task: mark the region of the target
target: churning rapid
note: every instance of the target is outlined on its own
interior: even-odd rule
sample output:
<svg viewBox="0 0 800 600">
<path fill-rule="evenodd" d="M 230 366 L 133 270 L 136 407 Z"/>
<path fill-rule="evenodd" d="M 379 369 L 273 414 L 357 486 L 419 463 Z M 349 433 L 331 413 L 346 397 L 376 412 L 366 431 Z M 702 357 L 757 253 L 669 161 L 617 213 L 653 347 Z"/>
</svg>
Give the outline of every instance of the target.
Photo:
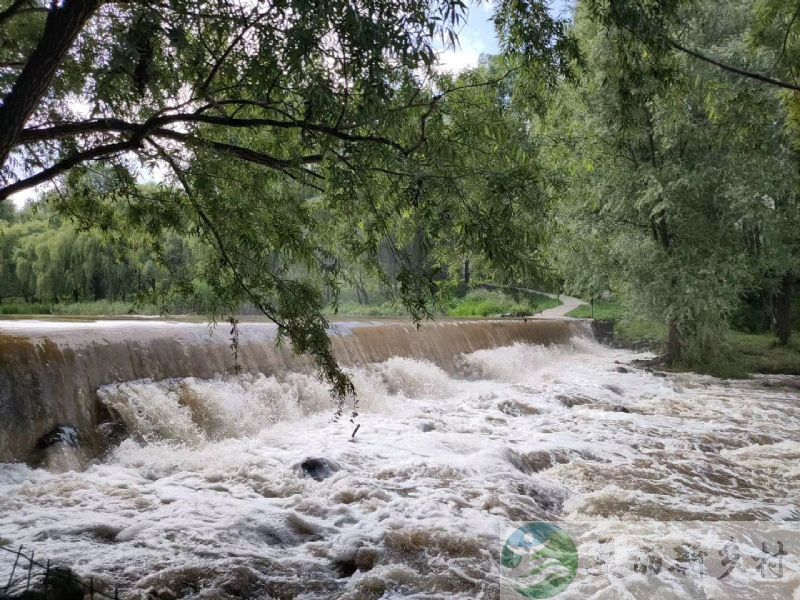
<svg viewBox="0 0 800 600">
<path fill-rule="evenodd" d="M 574 538 L 579 558 L 577 576 L 561 593 L 563 598 L 800 598 L 797 554 L 800 549 L 800 405 L 796 379 L 764 378 L 734 382 L 693 375 L 665 375 L 631 364 L 636 354 L 606 348 L 583 336 L 549 346 L 521 343 L 460 354 L 448 372 L 422 358 L 395 358 L 350 368 L 361 400 L 358 432 L 347 419 L 334 423 L 327 388 L 310 375 L 294 372 L 106 384 L 97 393 L 101 404 L 117 419 L 119 440 L 102 456 L 81 464 L 81 456 L 48 455 L 44 469 L 13 462 L 0 466 L 0 536 L 4 545 L 26 546 L 85 575 L 120 584 L 124 598 L 523 598 L 500 562 L 504 544 L 518 526 L 532 522 L 558 523 Z M 709 571 L 705 578 L 690 577 L 666 559 L 653 562 L 654 545 L 665 539 L 683 552 L 705 553 Z M 776 531 L 786 550 L 758 568 L 759 537 Z M 735 570 L 713 573 L 713 559 L 721 565 L 734 540 L 740 545 Z"/>
</svg>

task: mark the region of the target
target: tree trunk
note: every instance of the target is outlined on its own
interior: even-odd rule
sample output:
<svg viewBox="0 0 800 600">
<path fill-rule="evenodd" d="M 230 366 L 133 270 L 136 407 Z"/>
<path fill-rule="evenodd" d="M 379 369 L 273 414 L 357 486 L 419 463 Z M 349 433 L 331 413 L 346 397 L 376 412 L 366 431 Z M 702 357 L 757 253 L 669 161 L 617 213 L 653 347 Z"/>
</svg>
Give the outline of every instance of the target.
<svg viewBox="0 0 800 600">
<path fill-rule="evenodd" d="M 367 305 L 369 302 L 368 295 L 360 273 L 354 277 L 354 285 L 357 295 L 357 300 L 360 305 Z"/>
<path fill-rule="evenodd" d="M 781 283 L 781 289 L 779 293 L 775 295 L 774 307 L 775 315 L 775 332 L 780 344 L 785 346 L 789 344 L 791 336 L 792 322 L 791 308 L 794 279 L 791 273 L 785 273 Z"/>
<path fill-rule="evenodd" d="M 675 320 L 671 320 L 668 325 L 667 342 L 665 361 L 668 366 L 674 366 L 678 364 L 680 360 L 682 350 L 681 345 L 680 333 L 677 322 Z"/>
<path fill-rule="evenodd" d="M 5 164 L 19 134 L 41 100 L 73 42 L 91 15 L 100 4 L 100 0 L 66 0 L 59 6 L 53 3 L 49 11 L 41 39 L 16 80 L 10 92 L 5 96 L 0 107 L 0 167 Z"/>
<path fill-rule="evenodd" d="M 367 292 L 363 286 L 360 282 L 356 282 L 355 284 L 358 302 L 361 305 L 366 305 L 369 303 L 368 296 Z"/>
<path fill-rule="evenodd" d="M 470 279 L 471 275 L 470 268 L 470 262 L 469 257 L 465 257 L 464 261 L 463 270 L 463 283 L 465 288 L 468 289 L 470 284 Z"/>
</svg>

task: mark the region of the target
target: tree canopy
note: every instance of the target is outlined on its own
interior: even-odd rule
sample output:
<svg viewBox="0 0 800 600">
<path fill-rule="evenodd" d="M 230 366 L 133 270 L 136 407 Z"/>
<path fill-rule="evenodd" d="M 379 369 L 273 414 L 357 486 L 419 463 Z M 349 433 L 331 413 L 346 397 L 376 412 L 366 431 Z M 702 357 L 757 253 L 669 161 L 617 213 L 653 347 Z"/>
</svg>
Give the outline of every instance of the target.
<svg viewBox="0 0 800 600">
<path fill-rule="evenodd" d="M 779 301 L 792 295 L 783 282 L 793 280 L 798 271 L 798 162 L 781 88 L 752 77 L 740 76 L 668 44 L 659 46 L 625 21 L 598 18 L 596 2 L 580 4 L 574 30 L 585 64 L 575 84 L 559 89 L 559 107 L 543 128 L 561 139 L 553 153 L 564 184 L 559 213 L 565 232 L 555 255 L 572 289 L 589 294 L 611 287 L 629 302 L 635 313 L 669 324 L 667 355 L 669 362 L 697 367 L 722 358 L 726 333 L 746 296 L 764 294 Z M 696 2 L 676 8 L 678 14 L 657 26 L 666 40 L 680 39 L 693 48 L 710 48 L 722 62 L 743 65 L 747 71 L 760 72 L 784 59 L 782 50 L 755 45 L 753 3 L 732 0 L 718 3 Z"/>
<path fill-rule="evenodd" d="M 402 302 L 417 320 L 427 315 L 436 295 L 439 245 L 482 253 L 508 275 L 534 264 L 519 258 L 532 252 L 535 230 L 514 227 L 533 213 L 520 208 L 538 200 L 525 152 L 510 145 L 518 125 L 502 125 L 505 80 L 514 71 L 528 71 L 552 85 L 565 70 L 570 48 L 562 24 L 551 16 L 544 1 L 528 3 L 524 12 L 514 0 L 496 3 L 496 22 L 507 43 L 528 39 L 524 55 L 464 80 L 441 77 L 435 69 L 437 49 L 452 46 L 468 8 L 462 0 L 276 1 L 267 3 L 230 0 L 201 3 L 172 0 L 145 2 L 73 0 L 55 3 L 4 1 L 0 17 L 5 42 L 0 50 L 0 194 L 2 198 L 45 182 L 60 181 L 70 189 L 51 204 L 80 223 L 109 233 L 140 230 L 158 255 L 166 232 L 197 235 L 211 250 L 200 267 L 214 294 L 212 314 L 224 313 L 247 300 L 273 319 L 298 352 L 310 352 L 339 397 L 353 389 L 333 359 L 321 311 L 325 291 L 336 289 L 343 250 L 379 271 L 375 256 L 387 244 L 396 258 Z M 171 185 L 145 191 L 135 184 L 141 169 L 162 169 Z M 86 185 L 98 161 L 114 176 L 100 186 Z M 192 280 L 176 287 L 191 290 Z"/>
</svg>

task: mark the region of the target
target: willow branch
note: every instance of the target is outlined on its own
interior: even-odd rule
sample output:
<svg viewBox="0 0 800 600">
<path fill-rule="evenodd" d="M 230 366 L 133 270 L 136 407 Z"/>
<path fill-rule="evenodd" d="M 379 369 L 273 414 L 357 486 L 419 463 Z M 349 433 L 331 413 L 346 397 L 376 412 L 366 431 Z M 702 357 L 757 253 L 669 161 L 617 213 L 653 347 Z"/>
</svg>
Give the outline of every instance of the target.
<svg viewBox="0 0 800 600">
<path fill-rule="evenodd" d="M 53 165 L 31 176 L 0 188 L 0 200 L 4 200 L 13 194 L 33 187 L 51 180 L 80 164 L 100 158 L 105 158 L 117 154 L 130 151 L 140 146 L 140 140 L 134 139 L 101 146 L 71 155 L 57 162 Z"/>
<path fill-rule="evenodd" d="M 800 91 L 800 85 L 794 84 L 724 63 L 720 61 L 707 56 L 695 50 L 686 47 L 682 45 L 665 35 L 664 39 L 671 47 L 692 57 L 715 66 L 721 69 L 741 76 L 786 89 L 796 91 Z"/>
</svg>

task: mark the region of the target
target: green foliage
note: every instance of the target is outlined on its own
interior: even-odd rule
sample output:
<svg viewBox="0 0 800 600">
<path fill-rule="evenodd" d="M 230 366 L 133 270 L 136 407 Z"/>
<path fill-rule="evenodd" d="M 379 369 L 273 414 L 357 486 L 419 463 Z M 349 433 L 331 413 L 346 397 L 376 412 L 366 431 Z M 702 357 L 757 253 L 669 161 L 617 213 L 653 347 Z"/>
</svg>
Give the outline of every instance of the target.
<svg viewBox="0 0 800 600">
<path fill-rule="evenodd" d="M 624 345 L 639 347 L 643 344 L 655 351 L 663 351 L 666 331 L 664 322 L 655 321 L 644 318 L 625 308 L 621 303 L 614 301 L 594 301 L 594 320 L 605 320 L 614 322 L 614 334 L 617 341 Z M 577 318 L 591 318 L 592 313 L 590 305 L 583 305 L 570 312 L 567 316 Z"/>
<path fill-rule="evenodd" d="M 382 317 L 407 316 L 407 311 L 401 306 L 394 302 L 387 301 L 376 304 L 361 304 L 354 302 L 343 302 L 339 303 L 335 312 L 329 308 L 326 312 L 331 315 L 335 315 L 341 318 L 345 318 L 349 316 L 360 317 Z"/>
<path fill-rule="evenodd" d="M 648 322 L 661 323 L 672 332 L 666 341 L 667 359 L 674 365 L 708 370 L 725 361 L 729 326 L 745 295 L 756 290 L 774 291 L 784 272 L 796 265 L 798 206 L 796 156 L 791 152 L 779 93 L 752 81 L 734 79 L 716 67 L 690 57 L 667 44 L 650 44 L 640 28 L 643 10 L 649 25 L 698 47 L 714 46 L 715 56 L 756 69 L 763 66 L 763 57 L 746 46 L 753 14 L 751 3 L 730 0 L 720 3 L 618 3 L 619 14 L 608 16 L 606 3 L 588 1 L 578 8 L 575 32 L 586 64 L 576 84 L 560 89 L 555 111 L 539 126 L 543 133 L 561 139 L 550 151 L 555 184 L 560 186 L 559 239 L 553 246 L 552 267 L 561 273 L 568 290 L 590 297 L 610 288 L 632 314 Z"/>
<path fill-rule="evenodd" d="M 561 303 L 553 298 L 539 294 L 529 293 L 517 300 L 504 293 L 479 289 L 470 292 L 463 298 L 453 302 L 447 307 L 447 315 L 457 317 L 482 317 L 506 315 L 517 316 L 532 315 L 548 308 L 556 307 Z"/>
<path fill-rule="evenodd" d="M 800 344 L 796 341 L 788 346 L 779 346 L 774 337 L 769 334 L 755 334 L 739 331 L 733 331 L 728 336 L 729 354 L 716 361 L 704 361 L 702 371 L 722 377 L 744 377 L 750 374 L 762 373 L 771 374 L 793 374 L 800 375 Z M 614 333 L 618 342 L 624 345 L 638 346 L 643 343 L 653 350 L 663 350 L 666 341 L 664 324 L 640 318 L 632 315 L 619 302 L 595 302 L 595 319 L 615 321 Z M 579 318 L 587 318 L 591 315 L 588 306 L 582 306 L 570 312 L 567 316 Z"/>
<path fill-rule="evenodd" d="M 14 32 L 15 43 L 0 46 L 4 66 L 0 86 L 0 198 L 62 176 L 67 178 L 68 193 L 51 201 L 58 212 L 101 232 L 117 246 L 147 248 L 159 269 L 169 269 L 168 238 L 185 239 L 195 252 L 191 270 L 170 273 L 169 286 L 154 286 L 160 307 L 188 298 L 202 298 L 210 315 L 220 317 L 249 302 L 279 325 L 279 339 L 290 341 L 295 351 L 309 353 L 340 399 L 354 389 L 332 357 L 322 309 L 354 271 L 381 278 L 416 321 L 429 317 L 441 301 L 453 256 L 471 254 L 506 283 L 521 282 L 542 265 L 537 249 L 546 231 L 547 195 L 541 186 L 536 148 L 525 134 L 529 107 L 538 94 L 566 71 L 571 45 L 561 24 L 548 13 L 546 1 L 498 3 L 496 20 L 510 46 L 520 45 L 525 58 L 511 57 L 454 77 L 436 74 L 436 47 L 452 47 L 467 10 L 464 0 L 375 0 L 370 2 L 286 0 L 251 3 L 223 0 L 208 6 L 182 0 L 155 3 L 55 2 L 26 22 L 15 7 L 0 24 L 4 34 Z M 144 190 L 135 183 L 139 166 L 170 171 L 166 184 Z M 65 292 L 36 283 L 38 293 L 60 298 Z M 59 76 L 51 81 L 47 60 L 59 59 Z M 515 86 L 515 75 L 526 72 L 535 83 Z M 34 286 L 23 263 L 18 270 L 25 286 Z M 388 272 L 378 257 L 387 250 L 393 258 Z M 85 97 L 91 117 L 73 101 Z"/>
<path fill-rule="evenodd" d="M 559 301 L 548 296 L 531 292 L 527 292 L 515 298 L 503 292 L 477 289 L 467 293 L 464 297 L 449 299 L 436 314 L 453 317 L 488 317 L 504 315 L 522 316 L 531 315 L 559 305 Z M 367 316 L 386 317 L 407 315 L 406 311 L 397 303 L 389 301 L 377 304 L 360 304 L 352 302 L 339 303 L 337 316 L 341 317 L 354 316 Z"/>
<path fill-rule="evenodd" d="M 135 304 L 127 302 L 101 300 L 95 301 L 49 304 L 45 303 L 3 302 L 0 306 L 0 314 L 7 315 L 52 315 L 75 316 L 101 316 L 156 315 L 160 314 L 156 306 L 150 305 Z"/>
<path fill-rule="evenodd" d="M 9 302 L 0 304 L 0 314 L 7 315 L 46 315 L 53 314 L 53 304 L 46 304 L 19 302 Z"/>
<path fill-rule="evenodd" d="M 160 240 L 166 250 L 162 264 L 158 264 L 150 249 L 141 245 L 142 237 L 130 236 L 123 245 L 94 229 L 82 230 L 69 221 L 51 213 L 45 206 L 36 206 L 15 217 L 13 223 L 3 225 L 0 240 L 0 300 L 20 298 L 27 302 L 51 307 L 43 313 L 71 314 L 70 309 L 82 314 L 81 305 L 86 301 L 121 301 L 119 306 L 109 307 L 115 314 L 131 312 L 134 307 L 154 298 L 161 289 L 168 289 L 173 285 L 175 273 L 191 271 L 195 257 L 187 241 L 174 235 L 167 236 Z M 15 313 L 14 307 L 6 305 L 2 310 L 9 314 Z M 30 312 L 32 308 L 22 306 L 21 311 Z M 102 305 L 94 304 L 95 309 L 103 309 Z"/>
</svg>

